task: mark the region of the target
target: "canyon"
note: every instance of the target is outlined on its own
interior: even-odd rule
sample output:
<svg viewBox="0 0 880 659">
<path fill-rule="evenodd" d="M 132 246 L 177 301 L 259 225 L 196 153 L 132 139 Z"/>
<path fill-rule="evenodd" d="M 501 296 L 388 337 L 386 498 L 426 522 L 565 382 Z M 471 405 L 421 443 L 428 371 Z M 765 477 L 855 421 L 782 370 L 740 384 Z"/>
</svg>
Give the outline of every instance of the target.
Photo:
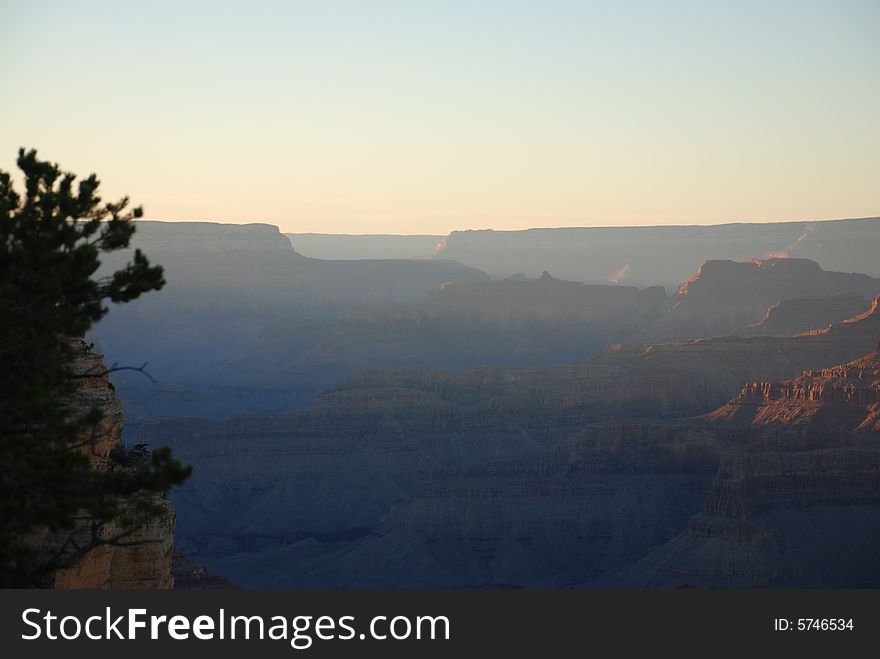
<svg viewBox="0 0 880 659">
<path fill-rule="evenodd" d="M 681 533 L 711 488 L 722 450 L 710 427 L 692 418 L 711 412 L 736 395 L 747 382 L 792 378 L 804 370 L 846 363 L 873 350 L 880 332 L 879 297 L 868 312 L 846 322 L 797 337 L 727 337 L 635 346 L 615 346 L 583 364 L 532 368 L 476 367 L 457 371 L 398 369 L 367 370 L 325 390 L 305 411 L 287 415 L 251 416 L 228 420 L 180 419 L 153 422 L 139 428 L 138 441 L 171 445 L 182 458 L 201 466 L 191 481 L 174 495 L 180 518 L 179 544 L 197 560 L 242 585 L 572 585 L 612 569 Z M 463 573 L 447 563 L 440 548 L 473 571 Z M 376 567 L 374 560 L 394 556 L 392 572 Z"/>
<path fill-rule="evenodd" d="M 687 585 L 701 587 L 877 587 L 880 581 L 876 552 L 880 536 L 880 344 L 875 351 L 863 358 L 833 368 L 805 371 L 799 378 L 780 382 L 753 382 L 744 387 L 740 395 L 702 420 L 713 433 L 721 453 L 717 472 L 701 507 L 681 533 L 649 552 L 646 556 L 605 579 L 605 583 L 654 587 Z"/>
<path fill-rule="evenodd" d="M 687 259 L 621 264 L 611 278 L 572 270 L 560 242 L 583 248 L 576 230 L 552 230 L 503 276 L 487 268 L 435 258 L 455 254 L 448 241 L 433 259 L 325 260 L 303 257 L 277 228 L 261 225 L 196 227 L 149 223 L 141 247 L 167 268 L 167 300 L 153 305 L 135 303 L 99 324 L 95 337 L 111 363 L 138 364 L 146 359 L 156 383 L 128 377 L 113 378 L 125 406 L 127 444 L 170 445 L 180 459 L 197 467 L 191 480 L 173 492 L 178 550 L 195 561 L 179 560 L 181 584 L 256 587 L 498 586 L 505 587 L 819 585 L 875 583 L 864 559 L 876 538 L 852 536 L 851 573 L 830 570 L 817 562 L 836 550 L 804 535 L 801 540 L 822 548 L 811 558 L 792 550 L 804 529 L 815 527 L 845 538 L 873 520 L 872 448 L 845 449 L 847 428 L 834 425 L 808 448 L 773 453 L 759 437 L 778 432 L 768 414 L 724 413 L 733 403 L 746 410 L 745 388 L 788 387 L 806 372 L 827 374 L 873 352 L 880 337 L 880 274 L 867 261 L 840 265 L 840 245 L 874 240 L 876 220 L 644 229 L 657 242 L 656 254 L 688 250 Z M 627 232 L 585 230 L 596 245 L 581 252 L 582 268 L 605 268 L 595 249 L 618 264 L 612 242 Z M 809 497 L 782 502 L 776 495 L 778 475 L 819 488 Z M 713 258 L 690 265 L 671 289 L 668 278 L 704 249 Z M 375 249 L 398 249 L 407 242 L 379 241 Z M 838 402 L 818 396 L 832 418 Z"/>
<path fill-rule="evenodd" d="M 286 413 L 306 408 L 321 390 L 364 369 L 388 367 L 413 368 L 463 368 L 474 365 L 547 365 L 577 363 L 599 354 L 608 344 L 700 337 L 737 332 L 761 321 L 770 305 L 806 295 L 859 295 L 867 302 L 879 289 L 876 278 L 844 272 L 834 273 L 803 259 L 769 259 L 747 262 L 709 261 L 690 276 L 683 289 L 666 299 L 663 286 L 594 285 L 560 278 L 556 256 L 546 274 L 491 280 L 482 271 L 451 261 L 433 259 L 323 260 L 301 256 L 277 228 L 263 224 L 233 225 L 141 221 L 134 245 L 165 266 L 168 283 L 161 293 L 120 307 L 98 324 L 90 337 L 113 364 L 138 365 L 146 362 L 153 381 L 134 374 L 122 374 L 114 381 L 126 405 L 126 436 L 131 436 L 142 422 L 153 418 L 186 415 L 222 418 L 244 414 Z M 793 328 L 803 332 L 842 319 L 841 308 L 816 319 L 822 324 Z M 124 251 L 109 257 L 102 272 L 120 266 L 131 253 Z M 682 235 L 700 235 L 702 229 L 684 227 Z M 771 335 L 791 335 L 778 328 Z"/>
<path fill-rule="evenodd" d="M 700 226 L 617 227 L 538 229 L 516 231 L 471 230 L 453 232 L 434 250 L 437 258 L 453 259 L 481 270 L 494 277 L 506 277 L 519 272 L 534 277 L 547 268 L 562 279 L 593 283 L 610 282 L 641 286 L 662 285 L 672 290 L 707 260 L 748 260 L 754 258 L 786 257 L 812 259 L 828 270 L 863 273 L 880 277 L 880 265 L 876 257 L 880 243 L 880 218 L 750 224 L 741 223 Z"/>
</svg>

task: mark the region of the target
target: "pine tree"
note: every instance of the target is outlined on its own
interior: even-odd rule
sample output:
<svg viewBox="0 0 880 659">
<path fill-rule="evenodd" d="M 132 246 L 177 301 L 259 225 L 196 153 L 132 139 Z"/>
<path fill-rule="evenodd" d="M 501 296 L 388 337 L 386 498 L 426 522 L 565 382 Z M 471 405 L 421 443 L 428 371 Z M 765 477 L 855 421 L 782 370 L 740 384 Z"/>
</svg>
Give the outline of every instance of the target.
<svg viewBox="0 0 880 659">
<path fill-rule="evenodd" d="M 97 472 L 78 444 L 101 423 L 102 410 L 75 411 L 68 402 L 84 376 L 73 372 L 72 365 L 87 329 L 108 312 L 107 302 L 124 303 L 164 286 L 163 270 L 136 249 L 128 265 L 106 277 L 97 276 L 101 254 L 127 248 L 143 210 L 128 208 L 128 199 L 105 203 L 98 194 L 99 182 L 94 174 L 76 184 L 76 176 L 38 158 L 36 151 L 19 150 L 17 164 L 24 178 L 24 196 L 16 191 L 12 175 L 0 169 L 0 587 L 45 585 L 47 574 L 82 555 L 89 547 L 109 540 L 98 533 L 73 541 L 77 518 L 87 515 L 101 525 L 113 522 L 117 527 L 132 529 L 155 513 L 155 495 L 183 482 L 191 472 L 173 458 L 168 449 L 161 449 L 136 464 Z M 50 556 L 36 550 L 30 539 L 39 531 L 63 537 L 69 533 L 69 542 Z"/>
</svg>

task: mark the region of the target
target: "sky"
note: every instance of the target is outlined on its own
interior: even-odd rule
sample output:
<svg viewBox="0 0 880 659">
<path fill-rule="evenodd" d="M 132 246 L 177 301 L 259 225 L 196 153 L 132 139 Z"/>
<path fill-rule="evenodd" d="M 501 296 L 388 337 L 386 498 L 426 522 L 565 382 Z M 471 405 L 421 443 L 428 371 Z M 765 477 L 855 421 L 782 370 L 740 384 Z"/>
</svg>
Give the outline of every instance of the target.
<svg viewBox="0 0 880 659">
<path fill-rule="evenodd" d="M 174 2 L 0 1 L 0 169 L 13 170 L 17 148 L 24 146 L 78 174 L 98 173 L 106 197 L 130 196 L 152 219 L 274 223 L 289 232 L 443 234 L 459 229 L 684 224 L 880 216 L 880 0 L 642 1 L 471 0 Z"/>
</svg>

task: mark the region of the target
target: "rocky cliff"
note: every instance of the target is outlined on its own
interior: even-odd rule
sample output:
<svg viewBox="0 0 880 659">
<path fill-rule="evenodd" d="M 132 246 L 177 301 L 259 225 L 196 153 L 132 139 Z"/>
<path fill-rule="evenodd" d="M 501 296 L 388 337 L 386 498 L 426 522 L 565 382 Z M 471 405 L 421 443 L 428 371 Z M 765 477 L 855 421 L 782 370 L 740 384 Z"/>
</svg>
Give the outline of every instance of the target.
<svg viewBox="0 0 880 659">
<path fill-rule="evenodd" d="M 861 359 L 832 368 L 806 371 L 800 377 L 780 382 L 757 382 L 746 385 L 740 395 L 703 419 L 715 435 L 721 452 L 719 467 L 701 510 L 691 518 L 686 530 L 636 563 L 605 578 L 604 582 L 644 586 L 718 586 L 878 587 L 880 571 L 876 558 L 880 543 L 880 354 L 876 351 Z"/>
<path fill-rule="evenodd" d="M 870 302 L 860 295 L 852 293 L 841 293 L 836 295 L 785 299 L 771 306 L 760 322 L 737 330 L 735 334 L 739 336 L 790 336 L 816 329 L 822 329 L 859 315 L 870 306 Z"/>
<path fill-rule="evenodd" d="M 172 587 L 171 558 L 175 529 L 175 510 L 168 500 L 157 496 L 155 502 L 163 511 L 142 527 L 116 544 L 101 545 L 90 551 L 76 564 L 56 571 L 51 581 L 54 588 L 73 589 L 96 589 L 113 588 L 136 589 L 164 589 Z M 83 341 L 80 356 L 74 365 L 74 373 L 84 376 L 71 406 L 81 414 L 96 405 L 104 411 L 104 419 L 81 449 L 89 456 L 95 469 L 102 472 L 110 468 L 122 446 L 123 411 L 111 384 L 101 355 L 94 353 Z M 102 537 L 110 538 L 120 530 L 113 524 L 108 524 L 102 531 Z M 92 520 L 83 517 L 79 523 L 84 531 Z M 53 538 L 45 538 L 46 543 L 53 543 Z"/>
<path fill-rule="evenodd" d="M 868 300 L 873 299 L 880 291 L 880 279 L 861 274 L 824 271 L 817 263 L 804 259 L 775 258 L 762 260 L 754 259 L 746 262 L 724 261 L 706 261 L 698 271 L 679 286 L 665 314 L 646 334 L 653 339 L 699 337 L 727 335 L 739 328 L 761 322 L 770 306 L 792 298 L 834 296 L 842 294 L 856 295 Z M 812 313 L 820 314 L 829 304 L 823 306 L 804 303 L 800 307 L 809 307 Z M 827 323 L 802 329 L 825 328 Z M 835 318 L 841 320 L 850 316 Z"/>
</svg>

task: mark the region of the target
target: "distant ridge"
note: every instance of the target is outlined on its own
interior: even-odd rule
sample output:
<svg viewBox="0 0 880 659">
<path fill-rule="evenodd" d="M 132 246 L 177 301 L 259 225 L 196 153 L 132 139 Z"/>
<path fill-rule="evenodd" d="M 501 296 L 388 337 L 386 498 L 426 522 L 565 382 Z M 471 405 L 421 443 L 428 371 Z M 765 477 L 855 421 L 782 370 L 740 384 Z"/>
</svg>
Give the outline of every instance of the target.
<svg viewBox="0 0 880 659">
<path fill-rule="evenodd" d="M 644 286 L 661 284 L 671 290 L 707 260 L 746 260 L 754 258 L 785 257 L 810 258 L 824 269 L 880 276 L 880 217 L 871 218 L 750 224 L 743 223 L 697 226 L 618 227 L 533 229 L 517 231 L 474 230 L 453 232 L 439 243 L 433 255 L 437 258 L 450 258 L 480 269 L 494 277 L 507 277 L 518 272 L 534 278 L 547 269 L 562 279 L 593 283 L 610 282 Z"/>
</svg>

